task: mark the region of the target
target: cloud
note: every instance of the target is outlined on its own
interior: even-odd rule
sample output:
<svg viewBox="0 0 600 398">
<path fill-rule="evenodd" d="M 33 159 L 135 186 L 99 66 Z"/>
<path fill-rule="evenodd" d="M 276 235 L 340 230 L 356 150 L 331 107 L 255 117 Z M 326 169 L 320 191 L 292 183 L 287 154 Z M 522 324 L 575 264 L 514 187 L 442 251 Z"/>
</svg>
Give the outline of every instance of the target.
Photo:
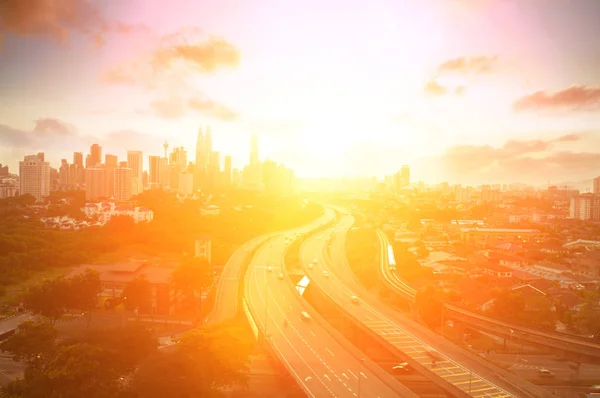
<svg viewBox="0 0 600 398">
<path fill-rule="evenodd" d="M 196 111 L 205 116 L 217 119 L 224 121 L 233 121 L 239 119 L 239 114 L 234 111 L 226 106 L 222 104 L 216 102 L 208 98 L 202 97 L 198 98 L 191 98 L 188 102 L 190 108 Z"/>
<path fill-rule="evenodd" d="M 76 132 L 75 127 L 72 125 L 55 118 L 43 118 L 36 120 L 35 125 L 33 132 L 35 134 L 50 136 L 60 136 L 65 137 L 74 135 Z"/>
<path fill-rule="evenodd" d="M 31 143 L 32 139 L 31 133 L 22 130 L 16 129 L 6 125 L 0 125 L 0 146 L 5 146 L 11 148 L 19 148 L 24 147 Z"/>
<path fill-rule="evenodd" d="M 176 97 L 172 97 L 164 100 L 159 100 L 151 102 L 150 105 L 151 109 L 160 117 L 168 119 L 177 119 L 183 116 L 187 113 L 186 103 L 180 98 Z"/>
<path fill-rule="evenodd" d="M 139 84 L 146 87 L 157 88 L 157 81 L 165 78 L 171 83 L 193 72 L 213 73 L 223 68 L 239 66 L 241 56 L 237 48 L 222 38 L 210 37 L 200 37 L 198 29 L 184 29 L 156 40 L 158 43 L 152 51 L 140 54 L 137 58 L 132 59 L 103 71 L 101 75 L 101 81 L 108 84 Z M 172 73 L 176 68 L 178 73 Z"/>
<path fill-rule="evenodd" d="M 513 109 L 517 111 L 541 111 L 548 110 L 577 111 L 595 111 L 600 110 L 600 87 L 573 86 L 563 90 L 554 92 L 538 91 L 518 99 L 513 104 Z"/>
<path fill-rule="evenodd" d="M 204 116 L 225 121 L 234 121 L 239 118 L 239 114 L 228 107 L 209 98 L 202 94 L 200 94 L 195 97 L 184 99 L 182 97 L 172 96 L 166 99 L 157 100 L 150 103 L 150 107 L 154 114 L 160 117 L 168 119 L 178 119 L 193 111 Z"/>
<path fill-rule="evenodd" d="M 498 56 L 476 56 L 468 57 L 465 56 L 448 60 L 441 64 L 438 68 L 438 72 L 442 73 L 449 72 L 464 74 L 482 74 L 491 72 L 498 60 Z"/>
<path fill-rule="evenodd" d="M 98 7 L 93 2 L 85 0 L 4 0 L 0 12 L 0 28 L 3 32 L 19 36 L 32 37 L 47 37 L 63 43 L 68 42 L 70 37 L 70 32 L 74 31 L 89 35 L 96 35 L 106 30 L 106 24 Z"/>
<path fill-rule="evenodd" d="M 447 93 L 447 89 L 443 86 L 442 86 L 434 80 L 430 80 L 425 84 L 424 89 L 425 94 L 432 97 L 437 97 L 445 95 Z"/>
<path fill-rule="evenodd" d="M 549 179 L 572 179 L 576 173 L 587 173 L 591 170 L 600 168 L 600 153 L 591 152 L 557 151 L 553 150 L 558 143 L 581 141 L 584 136 L 577 134 L 568 134 L 553 139 L 545 140 L 509 140 L 501 147 L 466 145 L 456 146 L 448 149 L 442 156 L 434 159 L 429 159 L 429 168 L 433 164 L 439 169 L 446 173 L 445 178 L 463 182 L 506 181 L 517 181 L 533 183 L 541 183 Z"/>
<path fill-rule="evenodd" d="M 462 96 L 466 91 L 466 86 L 457 86 L 454 90 L 455 95 L 460 96 Z"/>
</svg>

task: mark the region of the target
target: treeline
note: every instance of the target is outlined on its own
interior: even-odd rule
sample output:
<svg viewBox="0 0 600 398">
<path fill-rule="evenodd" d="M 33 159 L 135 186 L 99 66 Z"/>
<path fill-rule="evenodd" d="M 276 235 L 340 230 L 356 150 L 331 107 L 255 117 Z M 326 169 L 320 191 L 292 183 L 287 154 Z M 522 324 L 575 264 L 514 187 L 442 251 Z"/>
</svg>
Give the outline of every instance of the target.
<svg viewBox="0 0 600 398">
<path fill-rule="evenodd" d="M 51 268 L 71 266 L 94 261 L 101 255 L 125 249 L 155 255 L 166 253 L 193 253 L 195 240 L 198 236 L 207 235 L 213 240 L 212 263 L 223 264 L 237 246 L 255 236 L 273 231 L 286 229 L 306 223 L 319 216 L 322 211 L 321 207 L 313 204 L 305 205 L 298 197 L 272 198 L 242 191 L 229 193 L 227 197 L 221 197 L 214 201 L 221 206 L 221 214 L 216 216 L 201 216 L 202 202 L 190 200 L 180 203 L 174 194 L 157 190 L 145 192 L 137 197 L 138 205 L 150 207 L 154 212 L 154 220 L 149 223 L 134 223 L 132 218 L 124 216 L 115 216 L 104 227 L 90 227 L 75 231 L 64 231 L 44 229 L 36 214 L 28 207 L 27 197 L 0 203 L 0 287 L 19 282 L 36 272 Z M 73 213 L 74 208 L 59 198 L 57 202 Z"/>
<path fill-rule="evenodd" d="M 127 398 L 206 397 L 217 396 L 220 389 L 227 386 L 245 386 L 248 357 L 250 346 L 239 329 L 224 325 L 211 325 L 193 331 L 179 338 L 167 351 L 159 350 L 157 338 L 151 330 L 140 326 L 98 330 L 88 330 L 76 336 L 60 339 L 54 327 L 48 323 L 25 322 L 21 324 L 17 333 L 0 344 L 0 349 L 11 354 L 13 360 L 25 362 L 26 367 L 23 378 L 14 380 L 1 389 L 0 398 L 37 398 L 41 397 L 58 398 Z"/>
</svg>

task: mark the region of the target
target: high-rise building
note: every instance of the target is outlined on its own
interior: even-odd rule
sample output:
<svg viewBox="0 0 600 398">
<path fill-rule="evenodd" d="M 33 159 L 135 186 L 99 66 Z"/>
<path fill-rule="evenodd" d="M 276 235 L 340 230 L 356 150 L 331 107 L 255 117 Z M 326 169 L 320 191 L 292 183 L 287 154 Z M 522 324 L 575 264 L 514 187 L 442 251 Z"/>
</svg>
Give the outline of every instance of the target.
<svg viewBox="0 0 600 398">
<path fill-rule="evenodd" d="M 192 195 L 194 191 L 193 184 L 193 173 L 183 172 L 179 174 L 178 193 L 182 195 Z"/>
<path fill-rule="evenodd" d="M 83 161 L 83 153 L 79 152 L 74 152 L 73 157 L 73 164 L 78 165 L 82 167 L 84 166 Z"/>
<path fill-rule="evenodd" d="M 114 170 L 114 195 L 115 201 L 120 202 L 127 201 L 131 198 L 132 194 L 133 182 L 133 172 L 131 168 L 129 168 L 126 162 L 121 162 L 119 166 Z"/>
<path fill-rule="evenodd" d="M 210 154 L 209 167 L 208 173 L 210 185 L 214 188 L 218 183 L 221 168 L 220 161 L 220 153 L 216 151 L 212 151 Z"/>
<path fill-rule="evenodd" d="M 594 177 L 593 184 L 593 193 L 596 195 L 600 195 L 600 176 L 595 178 Z"/>
<path fill-rule="evenodd" d="M 0 164 L 0 177 L 8 177 L 9 175 L 9 170 L 8 166 L 2 166 L 1 162 Z"/>
<path fill-rule="evenodd" d="M 158 156 L 149 156 L 149 174 L 148 183 L 151 189 L 159 187 L 160 176 L 160 172 L 161 174 L 160 168 L 161 158 Z"/>
<path fill-rule="evenodd" d="M 178 172 L 182 172 L 186 170 L 187 166 L 187 152 L 184 147 L 179 147 L 174 149 L 171 154 L 170 163 L 177 168 Z"/>
<path fill-rule="evenodd" d="M 86 168 L 86 199 L 91 201 L 95 201 L 107 197 L 106 172 L 105 168 L 99 167 L 92 168 Z"/>
<path fill-rule="evenodd" d="M 25 156 L 23 161 L 20 161 L 19 167 L 20 185 L 20 194 L 22 195 L 29 194 L 35 197 L 37 201 L 42 201 L 44 197 L 49 195 L 50 191 L 50 167 L 49 163 L 44 161 L 44 157 L 43 153 L 39 153 L 36 155 L 31 155 Z"/>
<path fill-rule="evenodd" d="M 160 186 L 164 189 L 170 187 L 170 179 L 168 159 L 165 157 L 159 159 L 159 172 L 158 181 Z"/>
<path fill-rule="evenodd" d="M 137 195 L 143 192 L 143 155 L 142 151 L 127 151 L 127 162 L 128 166 L 132 171 L 132 186 L 131 195 Z"/>
<path fill-rule="evenodd" d="M 582 220 L 600 221 L 600 195 L 596 195 L 589 193 L 588 193 L 570 198 L 570 218 Z"/>
<path fill-rule="evenodd" d="M 116 155 L 106 154 L 105 157 L 105 164 L 104 166 L 106 171 L 105 175 L 106 185 L 106 194 L 109 198 L 114 196 L 114 171 L 118 166 L 118 158 Z"/>
<path fill-rule="evenodd" d="M 197 134 L 196 151 L 196 170 L 200 172 L 206 171 L 209 162 L 208 153 L 206 149 L 206 141 L 204 133 L 201 126 Z"/>
<path fill-rule="evenodd" d="M 406 165 L 403 165 L 401 168 L 400 172 L 401 174 L 401 181 L 403 186 L 407 186 L 410 185 L 410 167 Z"/>
<path fill-rule="evenodd" d="M 259 156 L 259 149 L 258 136 L 254 134 L 251 138 L 250 159 L 250 164 L 252 165 L 260 163 Z"/>
<path fill-rule="evenodd" d="M 226 185 L 230 185 L 231 184 L 232 176 L 232 157 L 228 155 L 224 157 L 223 183 Z"/>
<path fill-rule="evenodd" d="M 86 158 L 86 168 L 95 167 L 97 167 L 102 161 L 102 150 L 101 146 L 97 144 L 93 144 L 90 148 L 90 153 Z"/>
</svg>

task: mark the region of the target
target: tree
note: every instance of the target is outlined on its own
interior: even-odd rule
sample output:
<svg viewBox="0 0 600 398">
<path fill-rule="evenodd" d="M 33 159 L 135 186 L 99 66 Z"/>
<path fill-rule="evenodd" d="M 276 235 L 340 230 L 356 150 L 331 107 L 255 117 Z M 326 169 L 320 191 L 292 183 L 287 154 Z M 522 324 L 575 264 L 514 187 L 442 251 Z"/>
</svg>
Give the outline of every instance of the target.
<svg viewBox="0 0 600 398">
<path fill-rule="evenodd" d="M 214 273 L 210 264 L 206 258 L 186 257 L 178 267 L 172 272 L 172 280 L 177 289 L 181 291 L 189 302 L 195 302 L 195 298 L 198 297 L 198 305 L 201 306 L 201 299 L 203 291 L 210 286 L 214 279 Z"/>
<path fill-rule="evenodd" d="M 86 269 L 85 273 L 76 275 L 67 280 L 68 286 L 67 304 L 70 309 L 76 309 L 85 312 L 86 319 L 88 328 L 92 318 L 92 312 L 97 306 L 97 297 L 101 290 L 101 283 L 99 273 L 90 269 Z"/>
<path fill-rule="evenodd" d="M 248 356 L 250 352 L 250 347 L 247 343 L 239 338 L 244 334 L 236 328 L 223 325 L 211 325 L 193 331 L 186 335 L 182 336 L 176 344 L 174 352 L 158 354 L 140 365 L 139 369 L 134 375 L 131 382 L 130 392 L 134 398 L 156 398 L 168 396 L 181 397 L 207 397 L 216 396 L 220 388 L 236 385 L 246 386 L 247 380 L 246 376 Z"/>
<path fill-rule="evenodd" d="M 25 296 L 23 300 L 25 307 L 34 313 L 47 318 L 52 325 L 64 314 L 68 299 L 68 283 L 63 277 L 50 280 L 46 280 L 41 284 L 31 287 Z"/>
<path fill-rule="evenodd" d="M 30 364 L 36 362 L 40 355 L 45 355 L 53 350 L 57 336 L 57 332 L 52 325 L 45 323 L 38 323 L 27 321 L 20 324 L 16 333 L 0 343 L 0 350 L 11 353 L 13 361 L 24 361 Z"/>
<path fill-rule="evenodd" d="M 429 285 L 417 292 L 415 298 L 415 304 L 420 317 L 430 329 L 433 329 L 441 326 L 443 309 L 440 294 L 433 286 Z"/>
<path fill-rule="evenodd" d="M 126 309 L 130 310 L 139 309 L 146 309 L 150 306 L 151 292 L 151 286 L 144 274 L 139 276 L 137 276 L 126 285 L 122 293 L 122 298 Z"/>
</svg>

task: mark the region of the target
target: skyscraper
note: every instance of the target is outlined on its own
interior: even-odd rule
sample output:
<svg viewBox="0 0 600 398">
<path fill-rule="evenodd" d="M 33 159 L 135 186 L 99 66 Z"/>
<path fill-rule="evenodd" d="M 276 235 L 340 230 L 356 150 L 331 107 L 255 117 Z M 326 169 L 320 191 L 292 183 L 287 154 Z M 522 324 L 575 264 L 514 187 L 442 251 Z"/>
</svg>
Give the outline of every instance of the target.
<svg viewBox="0 0 600 398">
<path fill-rule="evenodd" d="M 19 167 L 20 185 L 20 194 L 22 195 L 29 194 L 35 197 L 37 201 L 42 201 L 44 197 L 49 195 L 50 191 L 50 167 L 49 163 L 44 161 L 44 157 L 43 153 L 39 153 L 36 155 L 25 156 L 23 161 L 20 161 Z"/>
<path fill-rule="evenodd" d="M 201 126 L 197 134 L 196 151 L 196 170 L 200 172 L 206 171 L 208 164 L 208 158 L 206 148 L 206 142 L 204 133 Z"/>
<path fill-rule="evenodd" d="M 132 184 L 131 195 L 137 195 L 143 192 L 143 155 L 142 151 L 127 151 L 127 159 L 128 166 L 132 172 L 132 179 L 131 177 Z"/>
<path fill-rule="evenodd" d="M 86 168 L 86 199 L 94 201 L 103 198 L 107 197 L 106 172 L 105 168 L 97 167 Z"/>
<path fill-rule="evenodd" d="M 232 157 L 228 155 L 224 157 L 223 181 L 225 185 L 230 185 L 232 180 Z"/>
<path fill-rule="evenodd" d="M 600 195 L 600 176 L 595 178 L 594 177 L 593 184 L 593 193 L 596 195 Z"/>
<path fill-rule="evenodd" d="M 216 151 L 211 151 L 210 156 L 209 167 L 208 174 L 210 185 L 213 188 L 218 185 L 221 167 L 220 162 L 220 153 Z"/>
<path fill-rule="evenodd" d="M 132 169 L 128 167 L 125 162 L 121 162 L 119 166 L 114 170 L 114 195 L 115 201 L 120 202 L 126 201 L 130 199 L 132 195 L 132 191 L 133 183 L 132 181 L 133 177 Z"/>
<path fill-rule="evenodd" d="M 170 163 L 174 165 L 175 165 L 179 172 L 182 172 L 186 170 L 187 166 L 187 152 L 184 147 L 177 147 L 179 148 L 174 148 L 174 149 L 171 155 Z"/>
<path fill-rule="evenodd" d="M 259 156 L 259 149 L 258 136 L 254 134 L 251 138 L 250 159 L 250 164 L 252 165 L 260 163 Z"/>
<path fill-rule="evenodd" d="M 403 165 L 400 172 L 401 174 L 401 181 L 403 186 L 407 186 L 410 185 L 410 167 L 407 165 Z"/>
<path fill-rule="evenodd" d="M 160 176 L 160 163 L 161 158 L 158 156 L 149 156 L 149 178 L 148 182 L 151 189 L 159 186 Z"/>
<path fill-rule="evenodd" d="M 106 196 L 110 198 L 114 196 L 114 171 L 118 166 L 118 158 L 116 155 L 106 154 L 105 157 L 105 167 L 104 165 L 106 171 L 105 175 L 106 185 Z"/>
<path fill-rule="evenodd" d="M 97 144 L 93 144 L 90 148 L 90 154 L 88 158 L 87 156 L 86 163 L 86 168 L 91 167 L 95 167 L 102 162 L 102 150 L 101 146 Z"/>
</svg>

